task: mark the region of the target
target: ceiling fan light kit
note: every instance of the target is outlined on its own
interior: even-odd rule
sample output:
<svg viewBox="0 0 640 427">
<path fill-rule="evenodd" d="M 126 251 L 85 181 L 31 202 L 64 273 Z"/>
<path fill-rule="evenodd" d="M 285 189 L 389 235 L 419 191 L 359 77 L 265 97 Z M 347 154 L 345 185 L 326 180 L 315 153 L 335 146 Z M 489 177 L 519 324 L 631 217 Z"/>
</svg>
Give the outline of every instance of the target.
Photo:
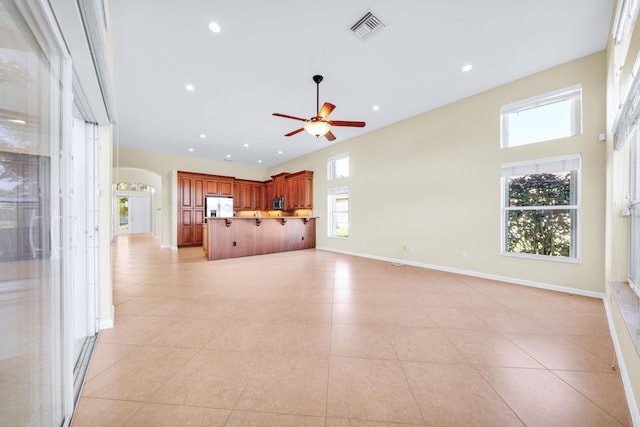
<svg viewBox="0 0 640 427">
<path fill-rule="evenodd" d="M 307 122 L 303 126 L 306 131 L 312 135 L 317 136 L 315 137 L 323 136 L 328 133 L 331 129 L 331 125 L 325 121 L 315 120 L 311 120 Z"/>
<path fill-rule="evenodd" d="M 273 113 L 274 116 L 292 119 L 305 122 L 303 127 L 288 133 L 284 136 L 292 136 L 304 130 L 317 137 L 324 136 L 327 140 L 332 141 L 336 139 L 331 130 L 333 126 L 356 127 L 364 127 L 366 122 L 356 121 L 340 121 L 326 120 L 329 114 L 335 109 L 335 105 L 325 102 L 321 109 L 319 106 L 319 84 L 323 81 L 323 76 L 314 74 L 313 79 L 317 86 L 317 115 L 308 119 L 277 113 Z"/>
</svg>

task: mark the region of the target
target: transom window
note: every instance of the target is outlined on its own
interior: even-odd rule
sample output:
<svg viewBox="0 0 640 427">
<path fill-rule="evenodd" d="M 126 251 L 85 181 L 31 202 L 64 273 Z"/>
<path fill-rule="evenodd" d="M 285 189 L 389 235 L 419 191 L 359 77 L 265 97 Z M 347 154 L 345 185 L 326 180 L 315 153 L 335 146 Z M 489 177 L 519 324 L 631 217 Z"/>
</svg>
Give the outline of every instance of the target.
<svg viewBox="0 0 640 427">
<path fill-rule="evenodd" d="M 581 100 L 582 90 L 581 85 L 577 85 L 512 103 L 501 107 L 501 147 L 505 148 L 579 135 L 581 131 Z"/>
<path fill-rule="evenodd" d="M 575 261 L 579 259 L 578 246 L 579 190 L 580 154 L 544 159 L 534 161 L 506 164 L 502 166 L 503 186 L 503 227 L 502 250 L 503 254 L 529 257 Z"/>
<path fill-rule="evenodd" d="M 328 179 L 331 180 L 349 177 L 349 153 L 344 153 L 339 155 L 328 158 Z"/>
</svg>

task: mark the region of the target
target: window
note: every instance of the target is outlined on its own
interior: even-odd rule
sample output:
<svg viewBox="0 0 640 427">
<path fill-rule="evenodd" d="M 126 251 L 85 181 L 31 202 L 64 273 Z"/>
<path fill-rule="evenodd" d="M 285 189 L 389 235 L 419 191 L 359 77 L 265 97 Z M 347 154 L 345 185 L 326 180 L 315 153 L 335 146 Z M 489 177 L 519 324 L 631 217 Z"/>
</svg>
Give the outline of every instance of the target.
<svg viewBox="0 0 640 427">
<path fill-rule="evenodd" d="M 633 135 L 629 138 L 631 154 L 630 181 L 630 220 L 629 277 L 630 287 L 640 296 L 640 153 L 639 140 L 640 134 L 636 129 Z"/>
<path fill-rule="evenodd" d="M 328 158 L 328 180 L 333 180 L 335 179 L 349 177 L 349 153 L 344 153 L 339 155 Z"/>
<path fill-rule="evenodd" d="M 502 165 L 503 189 L 503 227 L 502 250 L 503 254 L 540 258 L 563 260 L 579 260 L 577 239 L 579 204 L 578 196 L 580 164 L 580 154 L 568 156 L 544 159 L 534 161 L 508 164 Z"/>
<path fill-rule="evenodd" d="M 580 84 L 570 87 L 506 105 L 501 108 L 501 147 L 505 148 L 578 135 L 581 133 L 581 98 L 582 90 Z"/>
<path fill-rule="evenodd" d="M 340 187 L 336 188 L 330 188 L 328 191 L 328 210 L 329 224 L 328 237 L 340 237 L 345 238 L 349 236 L 349 193 L 347 187 Z"/>
</svg>

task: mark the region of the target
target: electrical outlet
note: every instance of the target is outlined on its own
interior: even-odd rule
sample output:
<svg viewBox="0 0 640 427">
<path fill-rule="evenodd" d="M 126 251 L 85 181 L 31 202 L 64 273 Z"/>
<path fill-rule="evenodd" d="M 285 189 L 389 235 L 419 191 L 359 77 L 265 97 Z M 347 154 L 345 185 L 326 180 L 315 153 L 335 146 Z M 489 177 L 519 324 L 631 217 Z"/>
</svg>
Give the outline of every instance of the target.
<svg viewBox="0 0 640 427">
<path fill-rule="evenodd" d="M 415 252 L 415 246 L 413 245 L 409 245 L 409 251 L 411 252 Z"/>
</svg>

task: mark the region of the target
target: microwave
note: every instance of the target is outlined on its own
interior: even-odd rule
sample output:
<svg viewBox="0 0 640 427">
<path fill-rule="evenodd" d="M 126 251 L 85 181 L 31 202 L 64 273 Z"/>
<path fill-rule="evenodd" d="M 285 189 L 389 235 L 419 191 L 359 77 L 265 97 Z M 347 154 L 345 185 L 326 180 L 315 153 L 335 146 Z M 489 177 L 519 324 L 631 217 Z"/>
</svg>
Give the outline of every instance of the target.
<svg viewBox="0 0 640 427">
<path fill-rule="evenodd" d="M 272 209 L 275 210 L 284 210 L 284 198 L 282 197 L 277 197 L 273 199 L 272 204 Z"/>
</svg>

